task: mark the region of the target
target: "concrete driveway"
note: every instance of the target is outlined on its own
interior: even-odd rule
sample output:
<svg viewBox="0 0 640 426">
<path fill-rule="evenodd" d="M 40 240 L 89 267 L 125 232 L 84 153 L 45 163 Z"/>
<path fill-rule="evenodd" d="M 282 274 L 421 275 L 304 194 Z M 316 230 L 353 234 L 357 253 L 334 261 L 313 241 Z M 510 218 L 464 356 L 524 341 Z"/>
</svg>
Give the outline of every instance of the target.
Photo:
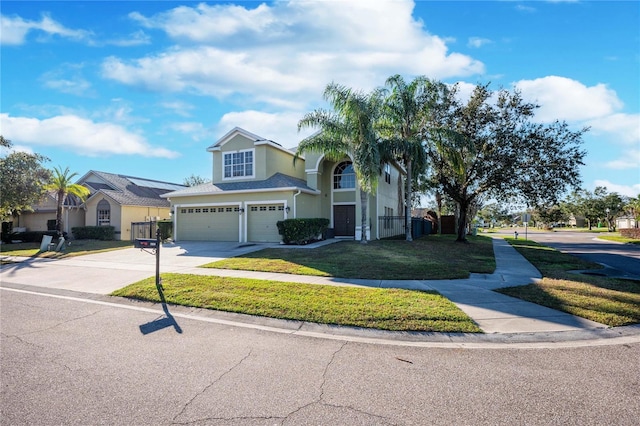
<svg viewBox="0 0 640 426">
<path fill-rule="evenodd" d="M 131 248 L 57 260 L 30 258 L 18 263 L 3 265 L 0 274 L 0 281 L 6 283 L 57 288 L 88 293 L 106 294 L 132 283 L 155 275 L 156 259 L 154 254 L 139 249 Z M 235 242 L 180 242 L 164 244 L 160 252 L 160 273 L 179 272 L 207 263 L 278 245 L 273 243 L 255 244 L 243 244 Z"/>
</svg>

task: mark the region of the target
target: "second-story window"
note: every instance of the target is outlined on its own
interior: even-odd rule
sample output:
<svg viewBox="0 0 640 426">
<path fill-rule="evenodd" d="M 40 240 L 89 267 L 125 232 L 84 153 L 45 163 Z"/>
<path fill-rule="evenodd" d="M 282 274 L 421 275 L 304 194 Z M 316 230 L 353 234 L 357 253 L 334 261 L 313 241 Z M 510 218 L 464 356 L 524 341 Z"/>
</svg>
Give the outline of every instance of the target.
<svg viewBox="0 0 640 426">
<path fill-rule="evenodd" d="M 224 163 L 224 178 L 228 179 L 240 177 L 252 177 L 254 174 L 254 150 L 246 150 L 248 151 L 243 151 L 224 153 L 223 161 Z"/>
<path fill-rule="evenodd" d="M 333 186 L 334 190 L 341 189 L 355 189 L 356 178 L 354 169 L 351 161 L 346 161 L 339 164 L 336 168 L 334 172 L 333 179 Z"/>
</svg>

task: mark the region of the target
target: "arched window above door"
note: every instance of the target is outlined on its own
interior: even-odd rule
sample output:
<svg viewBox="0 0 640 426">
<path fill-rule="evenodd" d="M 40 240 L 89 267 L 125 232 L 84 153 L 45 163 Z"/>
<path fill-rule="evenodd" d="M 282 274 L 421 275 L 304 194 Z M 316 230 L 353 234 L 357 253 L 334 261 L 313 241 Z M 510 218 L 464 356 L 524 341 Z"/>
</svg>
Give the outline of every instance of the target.
<svg viewBox="0 0 640 426">
<path fill-rule="evenodd" d="M 355 172 L 351 161 L 345 161 L 338 164 L 335 169 L 333 177 L 333 189 L 355 189 Z"/>
</svg>

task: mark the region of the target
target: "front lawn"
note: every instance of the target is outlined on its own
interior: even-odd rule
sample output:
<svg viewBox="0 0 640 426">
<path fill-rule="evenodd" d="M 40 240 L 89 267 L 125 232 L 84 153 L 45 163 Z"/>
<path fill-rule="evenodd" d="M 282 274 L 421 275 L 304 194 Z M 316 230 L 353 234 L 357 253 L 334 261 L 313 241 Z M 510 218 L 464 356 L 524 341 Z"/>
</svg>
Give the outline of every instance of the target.
<svg viewBox="0 0 640 426">
<path fill-rule="evenodd" d="M 449 279 L 468 278 L 470 273 L 493 273 L 495 269 L 495 262 L 491 237 L 469 237 L 469 244 L 455 243 L 455 236 L 445 235 L 431 235 L 409 242 L 402 240 L 384 240 L 372 241 L 365 245 L 355 241 L 344 241 L 312 249 L 292 248 L 277 248 L 267 249 L 203 265 L 208 268 L 232 269 L 348 278 L 402 280 Z"/>
<path fill-rule="evenodd" d="M 635 244 L 640 245 L 640 239 L 629 238 L 627 237 L 622 236 L 619 234 L 615 234 L 613 235 L 600 235 L 599 234 L 598 239 L 616 242 L 628 244 Z"/>
<path fill-rule="evenodd" d="M 40 243 L 28 243 L 0 244 L 0 251 L 2 255 L 9 256 L 32 257 L 55 258 L 62 258 L 82 255 L 133 247 L 132 241 L 111 241 L 89 240 L 71 240 L 61 252 L 49 251 L 40 252 Z"/>
<path fill-rule="evenodd" d="M 601 266 L 539 244 L 532 241 L 506 239 L 541 272 L 543 278 L 540 283 L 495 290 L 501 293 L 572 314 L 611 326 L 619 326 L 640 323 L 640 282 L 608 278 L 600 276 L 578 274 L 567 272 L 573 270 L 597 269 Z"/>
<path fill-rule="evenodd" d="M 450 301 L 436 292 L 416 291 L 395 289 L 364 288 L 291 283 L 272 281 L 180 274 L 162 274 L 164 297 L 167 303 L 291 320 L 399 331 L 446 332 L 467 332 L 480 333 L 481 331 L 473 321 Z M 155 302 L 161 301 L 155 285 L 155 278 L 149 278 L 116 291 L 111 295 Z"/>
</svg>

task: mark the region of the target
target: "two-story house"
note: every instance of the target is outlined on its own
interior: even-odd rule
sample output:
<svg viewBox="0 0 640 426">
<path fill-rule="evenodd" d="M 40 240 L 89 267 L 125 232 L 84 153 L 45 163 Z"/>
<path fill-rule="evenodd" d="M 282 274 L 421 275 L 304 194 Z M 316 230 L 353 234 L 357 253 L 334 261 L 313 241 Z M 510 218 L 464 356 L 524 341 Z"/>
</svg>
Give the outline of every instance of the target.
<svg viewBox="0 0 640 426">
<path fill-rule="evenodd" d="M 281 242 L 276 225 L 277 221 L 289 218 L 327 218 L 335 236 L 353 237 L 359 240 L 362 230 L 360 224 L 360 196 L 351 160 L 347 157 L 338 161 L 329 161 L 320 153 L 308 153 L 294 162 L 295 153 L 275 142 L 266 139 L 240 128 L 234 128 L 206 150 L 212 154 L 213 173 L 212 182 L 164 194 L 162 197 L 169 199 L 173 208 L 174 240 L 192 240 L 258 242 Z M 369 238 L 378 238 L 378 216 L 391 216 L 402 213 L 402 170 L 397 164 L 385 165 L 376 193 L 369 198 L 367 230 Z"/>
</svg>

